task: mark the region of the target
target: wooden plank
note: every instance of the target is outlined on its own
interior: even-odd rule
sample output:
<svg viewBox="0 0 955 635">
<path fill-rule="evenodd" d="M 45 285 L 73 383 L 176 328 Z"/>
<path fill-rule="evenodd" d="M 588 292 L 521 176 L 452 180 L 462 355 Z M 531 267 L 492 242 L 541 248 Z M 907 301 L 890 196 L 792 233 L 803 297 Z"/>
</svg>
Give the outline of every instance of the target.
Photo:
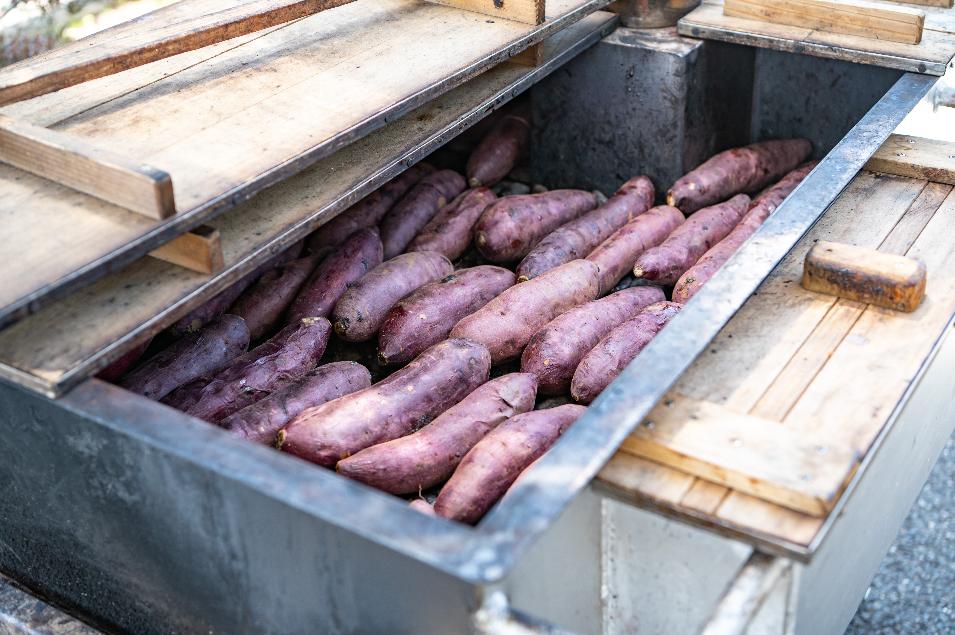
<svg viewBox="0 0 955 635">
<path fill-rule="evenodd" d="M 929 180 L 934 182 L 955 185 L 955 143 L 905 135 L 892 134 L 866 164 L 865 169 L 872 171 Z"/>
<path fill-rule="evenodd" d="M 15 120 L 0 114 L 0 161 L 154 219 L 163 219 L 175 214 L 173 186 L 169 175 L 165 172 L 62 133 Z M 13 230 L 10 240 L 21 240 L 22 236 Z"/>
<path fill-rule="evenodd" d="M 206 225 L 202 225 L 187 233 L 180 236 L 150 253 L 150 256 L 200 273 L 211 274 L 220 272 L 224 267 L 224 259 L 219 231 Z"/>
<path fill-rule="evenodd" d="M 810 544 L 822 526 L 825 518 L 812 516 L 788 509 L 746 494 L 734 492 L 725 498 L 715 514 L 717 520 L 731 525 L 750 535 L 761 534 L 778 538 L 797 545 L 805 546 Z"/>
<path fill-rule="evenodd" d="M 495 17 L 501 19 L 512 20 L 529 24 L 541 24 L 545 17 L 545 0 L 427 0 L 434 3 L 457 8 Z"/>
<path fill-rule="evenodd" d="M 895 0 L 896 2 L 900 2 L 904 4 L 911 4 L 929 7 L 952 8 L 953 4 L 953 0 Z"/>
<path fill-rule="evenodd" d="M 128 37 L 115 37 L 96 46 L 84 48 L 81 52 L 70 57 L 50 57 L 39 60 L 28 60 L 0 70 L 0 105 L 27 99 L 197 49 L 284 23 L 349 3 L 355 0 L 252 0 L 212 14 L 201 14 L 142 32 L 131 33 Z"/>
<path fill-rule="evenodd" d="M 924 13 L 913 8 L 874 3 L 863 0 L 724 0 L 723 14 L 727 16 L 758 20 L 828 32 L 917 45 L 921 40 L 925 17 Z"/>
<path fill-rule="evenodd" d="M 509 60 L 513 63 L 529 66 L 537 66 L 544 60 L 544 49 L 542 44 L 538 44 L 522 51 Z"/>
<path fill-rule="evenodd" d="M 694 482 L 690 489 L 684 496 L 680 502 L 681 506 L 701 513 L 710 515 L 714 514 L 722 501 L 731 490 L 727 487 L 713 483 L 702 478 L 697 478 Z"/>
<path fill-rule="evenodd" d="M 624 452 L 618 452 L 604 467 L 596 479 L 616 490 L 618 495 L 625 497 L 640 497 L 656 505 L 666 504 L 673 505 L 677 504 L 689 490 L 695 479 L 691 475 Z"/>
</svg>

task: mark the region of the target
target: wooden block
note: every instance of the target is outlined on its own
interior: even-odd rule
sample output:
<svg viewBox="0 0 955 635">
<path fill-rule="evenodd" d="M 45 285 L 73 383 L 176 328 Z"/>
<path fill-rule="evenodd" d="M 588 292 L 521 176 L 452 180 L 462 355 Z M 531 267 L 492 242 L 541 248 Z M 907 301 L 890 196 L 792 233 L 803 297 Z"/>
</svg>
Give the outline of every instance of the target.
<svg viewBox="0 0 955 635">
<path fill-rule="evenodd" d="M 539 66 L 545 59 L 543 43 L 538 43 L 524 50 L 510 58 L 511 62 L 525 66 L 532 67 Z"/>
<path fill-rule="evenodd" d="M 919 137 L 892 134 L 864 166 L 866 170 L 928 180 L 934 182 L 955 185 L 955 143 Z"/>
<path fill-rule="evenodd" d="M 497 17 L 502 19 L 511 20 L 534 25 L 542 24 L 545 19 L 545 0 L 427 0 L 434 3 Z"/>
<path fill-rule="evenodd" d="M 208 274 L 216 273 L 224 269 L 224 260 L 219 231 L 211 227 L 203 225 L 196 228 L 191 232 L 181 235 L 157 249 L 152 251 L 149 255 L 155 258 L 178 265 L 197 272 Z"/>
<path fill-rule="evenodd" d="M 915 259 L 844 244 L 820 241 L 810 251 L 805 260 L 802 286 L 809 290 L 910 313 L 917 308 L 925 294 L 926 278 L 926 266 L 920 261 Z"/>
<path fill-rule="evenodd" d="M 725 0 L 723 12 L 726 16 L 737 17 L 849 35 L 918 45 L 921 40 L 925 14 L 920 10 L 856 0 Z"/>
<path fill-rule="evenodd" d="M 924 6 L 946 8 L 953 8 L 953 0 L 895 0 L 896 2 L 900 2 L 904 4 L 912 4 Z"/>
<path fill-rule="evenodd" d="M 63 133 L 19 121 L 0 114 L 0 161 L 141 214 L 159 219 L 167 218 L 175 213 L 172 181 L 168 174 L 147 165 L 143 165 Z"/>
</svg>

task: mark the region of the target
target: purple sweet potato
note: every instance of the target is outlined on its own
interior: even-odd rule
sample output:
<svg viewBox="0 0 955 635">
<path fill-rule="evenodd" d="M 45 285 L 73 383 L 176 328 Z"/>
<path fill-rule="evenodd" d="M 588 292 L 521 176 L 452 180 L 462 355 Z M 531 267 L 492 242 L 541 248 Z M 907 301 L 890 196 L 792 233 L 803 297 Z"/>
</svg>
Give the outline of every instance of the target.
<svg viewBox="0 0 955 635">
<path fill-rule="evenodd" d="M 587 408 L 571 404 L 545 410 L 539 410 L 516 415 L 490 432 L 466 454 L 450 479 L 441 490 L 434 504 L 436 515 L 469 524 L 476 524 L 503 495 L 524 469 L 550 448 L 558 438 Z"/>
<path fill-rule="evenodd" d="M 510 196 L 498 200 L 487 208 L 474 226 L 475 244 L 479 252 L 489 261 L 499 263 L 513 262 L 525 257 L 540 240 L 558 227 L 595 208 L 598 203 L 594 194 L 585 191 L 566 189 L 526 195 Z"/>
<path fill-rule="evenodd" d="M 722 201 L 736 194 L 754 192 L 770 184 L 806 160 L 812 150 L 811 143 L 807 139 L 769 140 L 719 153 L 676 181 L 667 193 L 667 204 L 677 207 L 687 214 Z"/>
<path fill-rule="evenodd" d="M 350 236 L 359 230 L 376 226 L 381 220 L 408 191 L 422 179 L 436 170 L 424 162 L 409 168 L 383 186 L 320 227 L 307 238 L 306 247 L 310 254 L 324 255 L 340 245 Z"/>
<path fill-rule="evenodd" d="M 409 361 L 431 346 L 446 338 L 456 323 L 479 309 L 515 283 L 515 275 L 507 269 L 490 265 L 485 265 L 457 270 L 441 280 L 427 284 L 414 291 L 392 307 L 380 327 L 378 355 L 382 364 L 403 364 Z"/>
<path fill-rule="evenodd" d="M 372 227 L 359 230 L 328 255 L 317 267 L 303 286 L 289 308 L 286 321 L 292 323 L 306 317 L 327 317 L 344 292 L 367 273 L 382 263 L 383 257 L 382 247 L 377 228 Z"/>
<path fill-rule="evenodd" d="M 337 471 L 345 476 L 392 494 L 410 494 L 429 488 L 442 482 L 450 476 L 464 455 L 488 433 L 508 418 L 534 409 L 537 380 L 529 373 L 513 373 L 492 380 L 479 387 L 428 425 L 410 435 L 370 447 L 340 461 L 337 465 Z"/>
<path fill-rule="evenodd" d="M 185 336 L 146 361 L 122 380 L 120 386 L 151 399 L 159 400 L 178 387 L 204 375 L 211 375 L 247 348 L 250 340 L 250 331 L 241 317 L 226 314 L 196 333 Z"/>
<path fill-rule="evenodd" d="M 729 234 L 740 221 L 747 211 L 750 201 L 748 195 L 740 194 L 727 201 L 700 210 L 673 231 L 662 243 L 643 252 L 634 263 L 633 275 L 637 278 L 643 278 L 665 286 L 675 284 L 683 273 L 696 263 L 705 252 Z"/>
<path fill-rule="evenodd" d="M 410 434 L 458 402 L 487 380 L 490 367 L 490 354 L 481 344 L 461 339 L 448 339 L 430 348 L 404 368 L 368 388 L 304 411 L 291 421 L 278 435 L 277 445 L 284 451 L 320 465 L 331 467 L 341 460 L 365 448 Z"/>
<path fill-rule="evenodd" d="M 526 117 L 514 113 L 503 117 L 483 139 L 470 156 L 466 168 L 468 183 L 471 187 L 492 186 L 510 173 L 527 146 L 531 125 Z"/>
<path fill-rule="evenodd" d="M 425 284 L 442 279 L 452 273 L 454 267 L 443 255 L 431 252 L 413 252 L 398 256 L 381 264 L 352 285 L 339 299 L 332 312 L 332 319 L 336 333 L 346 341 L 359 342 L 371 339 L 378 331 L 388 312 L 399 300 Z"/>
<path fill-rule="evenodd" d="M 214 423 L 268 396 L 278 388 L 312 370 L 317 364 L 325 350 L 331 331 L 331 326 L 327 319 L 319 317 L 304 319 L 283 329 L 291 331 L 284 336 L 284 343 L 279 350 L 271 354 L 254 360 L 240 367 L 233 365 L 218 375 L 204 387 L 197 402 L 186 410 L 187 414 Z"/>
<path fill-rule="evenodd" d="M 789 173 L 775 185 L 762 192 L 752 203 L 749 210 L 736 227 L 723 239 L 709 250 L 691 267 L 682 275 L 675 285 L 672 296 L 674 302 L 686 303 L 725 263 L 799 184 L 815 166 L 815 162 L 810 162 Z"/>
<path fill-rule="evenodd" d="M 221 420 L 218 424 L 236 436 L 269 445 L 274 444 L 277 432 L 301 412 L 371 386 L 370 372 L 363 365 L 353 362 L 337 362 L 320 366 L 276 390 L 269 396 Z"/>
<path fill-rule="evenodd" d="M 601 206 L 559 227 L 538 242 L 517 267 L 518 280 L 523 281 L 533 278 L 548 270 L 575 259 L 584 258 L 616 231 L 652 207 L 654 198 L 654 188 L 651 181 L 645 176 L 637 176 L 625 182 L 615 194 Z"/>
<path fill-rule="evenodd" d="M 466 186 L 464 178 L 454 170 L 441 170 L 425 177 L 386 214 L 380 225 L 381 236 L 385 259 L 389 259 L 403 252 L 412 240 L 428 223 L 446 203 L 462 192 Z"/>
<path fill-rule="evenodd" d="M 426 500 L 422 498 L 416 498 L 409 502 L 409 507 L 426 515 L 432 516 L 436 515 L 431 504 Z"/>
<path fill-rule="evenodd" d="M 466 252 L 473 239 L 473 227 L 483 212 L 497 197 L 490 189 L 482 187 L 465 191 L 441 209 L 408 246 L 408 251 L 431 251 L 444 254 L 450 261 L 455 261 Z"/>
<path fill-rule="evenodd" d="M 589 403 L 605 389 L 681 309 L 682 305 L 671 302 L 660 302 L 646 308 L 636 317 L 616 327 L 609 333 L 582 359 L 575 372 L 571 384 L 571 395 L 578 402 Z"/>
<path fill-rule="evenodd" d="M 317 254 L 294 260 L 279 268 L 273 269 L 265 273 L 249 288 L 242 294 L 229 310 L 229 313 L 242 317 L 248 325 L 253 341 L 258 341 L 267 335 L 274 328 L 315 268 L 320 258 Z"/>
<path fill-rule="evenodd" d="M 615 232 L 585 258 L 598 266 L 600 283 L 600 295 L 607 293 L 631 270 L 636 259 L 646 250 L 659 244 L 684 221 L 684 216 L 679 210 L 671 206 L 661 206 L 653 208 L 625 225 Z"/>
<path fill-rule="evenodd" d="M 127 352 L 108 365 L 96 374 L 97 378 L 108 382 L 115 383 L 125 375 L 140 359 L 146 351 L 152 341 L 152 337 Z"/>
<path fill-rule="evenodd" d="M 567 393 L 575 370 L 583 357 L 605 336 L 615 327 L 633 318 L 645 307 L 666 300 L 662 290 L 657 287 L 648 286 L 629 288 L 571 309 L 553 320 L 533 336 L 522 354 L 521 363 L 521 372 L 532 373 L 538 378 L 540 393 L 544 395 L 557 395 Z"/>
<path fill-rule="evenodd" d="M 597 298 L 598 275 L 597 266 L 587 260 L 575 260 L 551 270 L 532 280 L 510 287 L 476 312 L 460 320 L 451 331 L 451 337 L 464 337 L 484 344 L 490 352 L 492 360 L 495 365 L 518 357 L 533 335 L 554 318 L 574 307 Z"/>
</svg>

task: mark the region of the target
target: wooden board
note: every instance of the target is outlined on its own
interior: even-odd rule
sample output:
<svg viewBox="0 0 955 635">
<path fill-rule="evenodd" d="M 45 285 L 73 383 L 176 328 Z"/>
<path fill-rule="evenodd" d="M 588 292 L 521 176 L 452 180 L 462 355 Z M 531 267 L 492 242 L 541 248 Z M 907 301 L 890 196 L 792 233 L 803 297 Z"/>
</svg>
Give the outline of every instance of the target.
<svg viewBox="0 0 955 635">
<path fill-rule="evenodd" d="M 210 274 L 220 272 L 224 267 L 224 259 L 219 232 L 215 228 L 203 225 L 177 237 L 173 240 L 150 252 L 149 256 L 201 273 Z"/>
<path fill-rule="evenodd" d="M 121 148 L 123 154 L 169 173 L 175 186 L 176 216 L 161 222 L 149 222 L 118 208 L 40 181 L 8 166 L 0 166 L 0 221 L 8 231 L 0 235 L 0 256 L 16 265 L 9 276 L 13 283 L 0 288 L 0 324 L 11 321 L 131 261 L 361 137 L 547 37 L 606 4 L 609 0 L 550 0 L 546 22 L 532 26 L 415 0 L 383 0 L 351 3 L 250 37 L 237 46 L 220 45 L 189 53 L 192 64 L 177 66 L 173 58 L 127 71 L 121 76 L 101 78 L 41 98 L 45 108 L 31 109 L 26 101 L 3 112 L 49 127 L 105 149 Z M 55 121 L 46 111 L 52 110 L 64 115 Z M 65 47 L 60 56 L 77 52 L 75 47 Z M 62 249 L 65 235 L 70 235 L 69 249 Z"/>
<path fill-rule="evenodd" d="M 502 64 L 325 159 L 306 170 L 208 223 L 220 233 L 225 264 L 223 271 L 212 278 L 150 258 L 143 258 L 0 332 L 0 376 L 55 397 L 164 328 L 285 247 L 293 243 L 371 191 L 516 96 L 610 32 L 617 21 L 615 15 L 598 11 L 543 42 L 543 62 L 535 68 L 514 64 Z"/>
<path fill-rule="evenodd" d="M 955 185 L 955 143 L 913 136 L 893 134 L 870 159 L 865 166 L 867 170 L 929 180 L 940 183 Z"/>
<path fill-rule="evenodd" d="M 497 0 L 427 0 L 435 3 L 488 15 L 502 19 L 513 20 L 529 24 L 539 24 L 543 22 L 545 17 L 545 0 L 509 0 L 505 1 Z"/>
</svg>

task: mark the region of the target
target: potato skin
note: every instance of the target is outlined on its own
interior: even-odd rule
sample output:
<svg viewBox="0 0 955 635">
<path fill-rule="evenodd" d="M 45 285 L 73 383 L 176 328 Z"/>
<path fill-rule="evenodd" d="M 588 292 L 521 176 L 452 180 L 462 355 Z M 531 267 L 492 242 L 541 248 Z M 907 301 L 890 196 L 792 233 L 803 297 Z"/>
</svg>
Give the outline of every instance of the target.
<svg viewBox="0 0 955 635">
<path fill-rule="evenodd" d="M 660 244 L 645 251 L 635 260 L 633 272 L 635 277 L 650 280 L 658 284 L 669 285 L 675 284 L 683 273 L 696 263 L 705 252 L 729 234 L 746 213 L 751 199 L 746 195 L 740 194 L 725 202 L 705 208 L 699 211 L 678 227 Z"/>
<path fill-rule="evenodd" d="M 598 291 L 598 267 L 587 260 L 575 260 L 555 268 L 532 280 L 510 287 L 476 312 L 460 320 L 451 331 L 451 337 L 465 337 L 484 344 L 490 352 L 492 361 L 495 365 L 518 357 L 534 333 L 559 315 L 576 306 L 595 299 Z"/>
<path fill-rule="evenodd" d="M 469 187 L 489 186 L 493 185 L 505 177 L 511 171 L 526 148 L 530 132 L 530 124 L 526 117 L 514 113 L 503 117 L 482 140 L 470 156 L 467 163 L 466 171 Z"/>
<path fill-rule="evenodd" d="M 125 375 L 127 371 L 133 368 L 148 348 L 152 341 L 152 337 L 146 340 L 146 341 L 127 352 L 105 367 L 96 374 L 97 378 L 108 382 L 115 383 Z"/>
<path fill-rule="evenodd" d="M 636 259 L 646 250 L 659 244 L 684 221 L 684 216 L 678 209 L 671 206 L 661 206 L 653 208 L 622 227 L 594 249 L 585 259 L 598 265 L 600 282 L 600 294 L 607 293 L 631 270 Z"/>
<path fill-rule="evenodd" d="M 327 317 L 342 294 L 369 271 L 380 265 L 383 259 L 383 251 L 377 228 L 372 227 L 356 231 L 342 244 L 331 252 L 317 267 L 303 286 L 288 310 L 286 322 L 293 323 L 307 317 Z"/>
<path fill-rule="evenodd" d="M 508 418 L 534 409 L 537 381 L 533 375 L 526 373 L 512 373 L 489 381 L 476 389 L 461 401 L 447 410 L 426 426 L 410 435 L 370 447 L 340 461 L 336 468 L 340 474 L 386 492 L 399 495 L 415 493 L 438 484 L 448 478 L 466 453 L 488 433 Z"/>
<path fill-rule="evenodd" d="M 667 204 L 677 207 L 688 215 L 700 209 L 714 204 L 740 193 L 754 192 L 778 179 L 807 159 L 813 149 L 808 139 L 787 139 L 766 141 L 728 150 L 715 155 L 674 183 L 667 193 Z"/>
<path fill-rule="evenodd" d="M 380 225 L 380 229 L 385 259 L 389 259 L 403 253 L 414 237 L 420 232 L 445 204 L 463 191 L 466 185 L 463 177 L 455 171 L 444 169 L 427 176 L 411 189 L 385 216 Z"/>
<path fill-rule="evenodd" d="M 622 323 L 635 317 L 640 311 L 648 306 L 666 300 L 663 292 L 659 287 L 645 286 L 626 289 L 571 309 L 551 321 L 531 338 L 521 357 L 521 371 L 535 374 L 539 383 L 539 392 L 543 395 L 558 395 L 567 393 L 575 370 L 583 357 L 592 349 L 614 328 Z"/>
<path fill-rule="evenodd" d="M 450 261 L 455 261 L 466 252 L 473 239 L 473 227 L 485 209 L 498 198 L 489 188 L 481 187 L 465 191 L 443 207 L 411 242 L 406 251 L 430 251 L 444 254 Z"/>
<path fill-rule="evenodd" d="M 377 333 L 389 310 L 402 298 L 425 284 L 442 279 L 452 273 L 454 267 L 443 255 L 431 252 L 412 252 L 387 260 L 360 279 L 344 292 L 332 311 L 332 320 L 336 333 L 343 339 L 350 342 L 368 341 Z"/>
<path fill-rule="evenodd" d="M 518 281 L 525 281 L 559 265 L 572 260 L 585 257 L 621 227 L 653 207 L 654 186 L 647 176 L 637 176 L 625 182 L 613 196 L 599 207 L 557 228 L 535 245 L 517 267 Z"/>
<path fill-rule="evenodd" d="M 178 387 L 204 375 L 211 375 L 247 348 L 250 338 L 249 330 L 242 318 L 226 314 L 209 324 L 196 333 L 182 338 L 146 361 L 122 380 L 119 385 L 128 390 L 158 401 Z"/>
<path fill-rule="evenodd" d="M 320 258 L 313 255 L 294 260 L 278 268 L 270 270 L 261 276 L 256 283 L 246 290 L 230 308 L 229 313 L 242 317 L 248 325 L 254 343 L 267 336 L 277 324 L 318 263 Z"/>
<path fill-rule="evenodd" d="M 378 358 L 382 364 L 403 364 L 409 361 L 434 344 L 446 338 L 454 326 L 459 320 L 485 306 L 489 301 L 514 284 L 516 276 L 507 269 L 490 265 L 483 265 L 470 268 L 456 270 L 441 280 L 424 285 L 393 306 L 382 323 L 379 333 Z"/>
<path fill-rule="evenodd" d="M 296 416 L 305 410 L 371 386 L 371 373 L 363 366 L 354 362 L 337 362 L 323 365 L 284 385 L 265 398 L 244 408 L 221 420 L 218 424 L 236 436 L 269 445 L 274 444 L 277 432 Z"/>
<path fill-rule="evenodd" d="M 609 333 L 582 359 L 575 372 L 571 384 L 571 394 L 574 400 L 583 403 L 589 403 L 605 389 L 681 309 L 682 305 L 671 302 L 660 302 L 646 308 L 636 317 L 616 327 Z"/>
<path fill-rule="evenodd" d="M 514 262 L 524 257 L 545 236 L 558 227 L 595 208 L 597 203 L 593 193 L 579 190 L 563 189 L 534 194 L 503 197 L 489 206 L 480 217 L 474 228 L 475 244 L 481 255 L 491 262 L 500 263 Z"/>
<path fill-rule="evenodd" d="M 751 204 L 749 210 L 736 227 L 723 239 L 709 250 L 691 267 L 682 275 L 675 285 L 672 296 L 674 302 L 686 303 L 725 263 L 799 184 L 815 166 L 817 162 L 810 162 L 789 173 L 775 185 L 762 192 Z"/>
<path fill-rule="evenodd" d="M 408 365 L 371 387 L 306 410 L 293 419 L 279 434 L 277 444 L 281 450 L 326 467 L 332 467 L 339 461 L 365 448 L 410 434 L 458 402 L 487 380 L 490 367 L 490 355 L 481 344 L 461 339 L 448 339 L 430 348 Z"/>
<path fill-rule="evenodd" d="M 466 454 L 450 479 L 441 490 L 434 504 L 434 510 L 437 515 L 468 524 L 476 524 L 485 514 L 506 492 L 523 470 L 550 448 L 562 433 L 587 409 L 582 406 L 570 404 L 544 410 L 539 410 L 517 415 L 495 428 Z"/>
</svg>

